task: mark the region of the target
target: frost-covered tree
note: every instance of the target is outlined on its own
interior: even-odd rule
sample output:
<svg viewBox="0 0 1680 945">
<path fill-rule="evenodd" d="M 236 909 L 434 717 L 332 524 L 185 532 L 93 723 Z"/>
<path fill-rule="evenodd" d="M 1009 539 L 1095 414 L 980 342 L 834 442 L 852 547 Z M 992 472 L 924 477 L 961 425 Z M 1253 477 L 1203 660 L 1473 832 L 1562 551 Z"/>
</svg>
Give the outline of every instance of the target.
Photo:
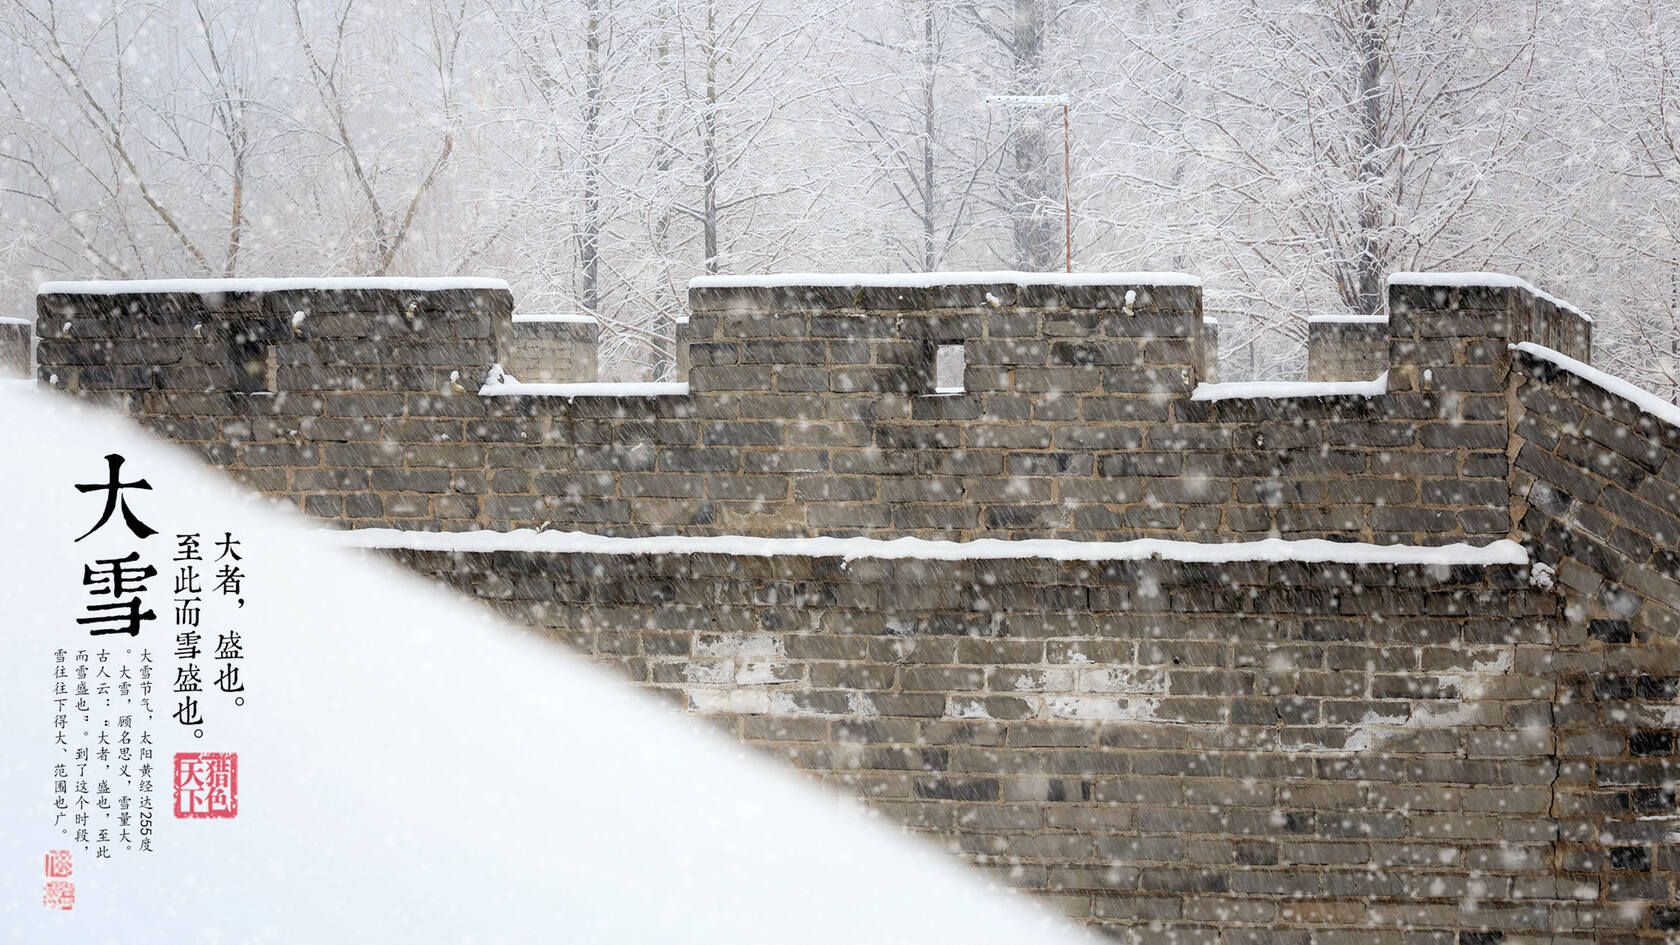
<svg viewBox="0 0 1680 945">
<path fill-rule="evenodd" d="M 641 139 L 628 116 L 637 101 L 639 61 L 612 0 L 585 0 L 574 8 L 539 2 L 511 4 L 493 11 L 512 54 L 502 66 L 520 93 L 501 105 L 502 125 L 515 141 L 508 149 L 524 198 L 514 210 L 519 224 L 506 238 L 522 246 L 519 265 L 530 269 L 533 280 L 546 279 L 565 306 L 599 316 L 614 287 L 603 280 L 603 254 L 608 244 L 608 232 L 625 202 L 612 183 L 619 164 L 636 159 Z"/>
<path fill-rule="evenodd" d="M 57 268 L 119 277 L 172 272 L 231 275 L 239 271 L 247 226 L 247 193 L 252 183 L 255 140 L 269 128 L 254 97 L 262 50 L 231 25 L 247 12 L 234 3 L 192 0 L 168 5 L 117 3 L 96 10 L 57 0 L 19 0 L 0 21 L 8 65 L 0 76 L 0 95 L 4 95 L 4 144 L 0 148 L 11 204 L 32 222 L 34 249 Z"/>
<path fill-rule="evenodd" d="M 854 23 L 849 61 L 855 64 L 853 74 L 836 84 L 837 108 L 856 173 L 880 204 L 879 240 L 894 265 L 931 272 L 963 258 L 963 243 L 974 231 L 985 201 L 983 192 L 1000 149 L 987 143 L 986 125 L 991 117 L 983 107 L 982 75 L 961 56 L 966 25 L 954 0 L 895 0 L 880 5 Z"/>
<path fill-rule="evenodd" d="M 1180 257 L 1208 278 L 1209 309 L 1227 309 L 1225 349 L 1266 375 L 1300 370 L 1305 316 L 1324 312 L 1380 313 L 1386 273 L 1409 268 L 1514 268 L 1539 241 L 1541 204 L 1531 180 L 1535 166 L 1553 158 L 1535 147 L 1540 80 L 1532 67 L 1538 30 L 1534 5 L 1393 0 L 1322 0 L 1304 5 L 1263 0 L 1164 0 L 1139 4 L 1134 27 L 1120 32 L 1128 54 L 1118 58 L 1124 78 L 1110 99 L 1133 102 L 1153 119 L 1139 137 L 1151 147 L 1146 168 L 1132 184 L 1142 196 L 1138 206 L 1194 208 L 1194 217 L 1168 216 L 1168 228 L 1194 241 Z M 1249 343 L 1244 359 L 1232 343 Z"/>
<path fill-rule="evenodd" d="M 409 23 L 364 0 L 336 0 L 322 8 L 310 0 L 290 0 L 288 10 L 314 102 L 295 125 L 312 159 L 330 172 L 314 183 L 342 201 L 351 231 L 342 249 L 352 270 L 381 276 L 392 271 L 422 210 L 452 160 L 460 114 L 456 85 L 467 23 L 476 11 L 464 0 L 437 0 Z"/>
<path fill-rule="evenodd" d="M 1616 42 L 1615 54 L 1598 57 L 1601 74 L 1575 72 L 1579 84 L 1571 103 L 1587 113 L 1572 128 L 1578 139 L 1570 142 L 1593 157 L 1591 173 L 1571 175 L 1570 182 L 1584 187 L 1578 198 L 1597 212 L 1580 209 L 1575 225 L 1581 232 L 1570 239 L 1592 263 L 1583 283 L 1597 290 L 1596 302 L 1611 309 L 1598 325 L 1596 359 L 1611 369 L 1680 404 L 1680 23 L 1665 4 L 1644 0 L 1596 22 L 1576 25 L 1607 42 Z"/>
<path fill-rule="evenodd" d="M 0 242 L 8 314 L 27 311 L 33 283 L 48 277 L 481 272 L 510 278 L 522 309 L 593 312 L 603 321 L 605 377 L 647 378 L 668 371 L 687 278 L 700 273 L 804 269 L 1061 268 L 1063 191 L 1060 110 L 989 108 L 990 94 L 1066 94 L 1071 102 L 1073 257 L 1076 269 L 1185 269 L 1204 276 L 1208 311 L 1220 315 L 1226 377 L 1298 373 L 1306 314 L 1380 311 L 1386 273 L 1407 268 L 1510 270 L 1543 284 L 1597 315 L 1598 361 L 1680 399 L 1680 130 L 1680 26 L 1660 1 L 1490 0 L 869 0 L 860 3 L 736 0 L 17 0 L 0 6 Z"/>
<path fill-rule="evenodd" d="M 1041 108 L 1009 108 L 998 115 L 1007 139 L 997 166 L 992 204 L 1007 216 L 1011 240 L 1009 250 L 998 253 L 1015 268 L 1034 271 L 1059 270 L 1064 252 L 1061 214 L 1063 198 L 1062 161 L 1053 146 L 1062 114 Z M 1017 96 L 1066 94 L 1070 78 L 1060 46 L 1068 42 L 1072 13 L 1082 5 L 1080 0 L 992 0 L 960 3 L 958 9 L 984 39 L 980 61 L 991 66 L 986 72 L 998 93 Z"/>
<path fill-rule="evenodd" d="M 1273 270 L 1267 295 L 1277 305 L 1336 306 L 1355 315 L 1381 312 L 1385 273 L 1420 266 L 1477 268 L 1501 257 L 1531 222 L 1510 199 L 1533 128 L 1526 106 L 1531 77 L 1528 67 L 1535 45 L 1531 10 L 1490 0 L 1427 3 L 1414 0 L 1327 0 L 1309 5 L 1238 4 L 1210 78 L 1221 83 L 1216 99 L 1188 119 L 1198 126 L 1194 153 L 1222 168 L 1220 190 L 1260 229 L 1237 236 Z"/>
</svg>

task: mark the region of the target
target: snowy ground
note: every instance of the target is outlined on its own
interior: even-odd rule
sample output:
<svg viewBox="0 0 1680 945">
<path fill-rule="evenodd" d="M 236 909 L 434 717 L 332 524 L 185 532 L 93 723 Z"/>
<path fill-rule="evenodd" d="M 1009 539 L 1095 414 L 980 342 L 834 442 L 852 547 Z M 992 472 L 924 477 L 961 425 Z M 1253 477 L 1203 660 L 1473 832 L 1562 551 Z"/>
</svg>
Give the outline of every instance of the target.
<svg viewBox="0 0 1680 945">
<path fill-rule="evenodd" d="M 0 555 L 7 583 L 0 651 L 0 711 L 6 743 L 0 770 L 0 935 L 15 942 L 752 942 L 1046 942 L 1079 940 L 1077 931 L 972 875 L 942 854 L 870 822 L 855 809 L 657 706 L 548 643 L 383 562 L 343 549 L 231 488 L 182 452 L 147 439 L 127 423 L 9 387 L 0 396 L 14 443 L 29 443 L 31 462 L 0 464 L 0 481 L 11 500 Z M 161 669 L 151 729 L 156 745 L 156 851 L 95 859 L 53 825 L 54 651 L 105 646 L 151 648 Z M 221 608 L 214 622 L 245 634 L 247 703 L 239 708 L 207 691 L 201 739 L 173 720 L 173 535 L 227 531 L 242 540 L 245 608 Z M 138 549 L 160 569 L 145 600 L 159 617 L 137 636 L 92 636 L 73 622 L 89 599 L 81 568 L 92 558 Z M 180 820 L 171 816 L 170 756 L 176 751 L 237 751 L 240 809 L 234 819 Z M 124 455 L 123 479 L 145 477 L 152 491 L 125 490 L 135 514 L 160 534 L 136 540 L 117 517 L 79 545 L 73 540 L 97 519 L 104 493 L 79 494 L 72 484 L 104 481 L 108 452 Z M 43 854 L 69 846 L 74 854 L 75 907 L 67 912 L 42 908 Z"/>
</svg>

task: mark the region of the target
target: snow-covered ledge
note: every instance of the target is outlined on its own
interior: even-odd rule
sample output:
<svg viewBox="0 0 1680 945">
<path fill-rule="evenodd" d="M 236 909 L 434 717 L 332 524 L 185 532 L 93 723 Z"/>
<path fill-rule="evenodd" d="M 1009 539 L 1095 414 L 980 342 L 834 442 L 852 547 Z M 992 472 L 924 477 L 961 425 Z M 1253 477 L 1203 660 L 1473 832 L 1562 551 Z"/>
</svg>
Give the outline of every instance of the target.
<svg viewBox="0 0 1680 945">
<path fill-rule="evenodd" d="M 1669 402 L 1648 391 L 1552 349 L 1528 341 L 1510 346 L 1511 348 L 1551 364 L 1632 403 L 1642 411 L 1680 429 L 1680 406 Z"/>
<path fill-rule="evenodd" d="M 1528 565 L 1528 552 L 1513 540 L 1500 540 L 1479 546 L 1462 543 L 1433 546 L 1332 541 L 1320 539 L 1268 539 L 1221 543 L 1155 539 L 1102 542 L 1050 539 L 946 541 L 914 538 L 880 539 L 857 537 L 772 538 L 736 536 L 683 536 L 615 537 L 587 533 L 531 530 L 430 532 L 390 529 L 359 529 L 327 533 L 335 543 L 351 547 L 417 551 L 579 553 L 619 555 L 676 555 L 709 554 L 755 557 L 795 556 L 856 559 L 1004 560 L 1025 559 L 1084 561 L 1160 560 L 1199 563 L 1240 562 L 1278 562 L 1398 565 Z"/>
<path fill-rule="evenodd" d="M 1590 323 L 1594 320 L 1583 311 L 1570 303 L 1541 290 L 1525 280 L 1507 274 L 1488 272 L 1431 272 L 1408 271 L 1392 273 L 1387 278 L 1388 285 L 1400 285 L 1451 288 L 1480 287 L 1487 288 L 1509 288 L 1522 290 L 1561 309 L 1569 312 Z"/>
<path fill-rule="evenodd" d="M 486 384 L 477 392 L 484 397 L 557 397 L 569 399 L 583 397 L 656 397 L 685 396 L 690 392 L 687 382 L 597 382 L 575 383 L 525 383 L 514 380 L 496 384 Z"/>
<path fill-rule="evenodd" d="M 531 313 L 515 312 L 512 316 L 513 323 L 532 324 L 563 324 L 594 325 L 598 324 L 598 317 L 584 313 Z"/>
<path fill-rule="evenodd" d="M 847 273 L 785 273 L 712 275 L 695 278 L 688 283 L 689 307 L 695 313 L 777 313 L 826 310 L 853 311 L 934 312 L 951 309 L 1059 307 L 1126 311 L 1157 316 L 1168 313 L 1184 315 L 1200 307 L 1201 278 L 1183 272 L 1029 272 L 1001 270 L 906 273 L 859 272 Z"/>
<path fill-rule="evenodd" d="M 1306 320 L 1310 324 L 1349 325 L 1386 325 L 1389 320 L 1387 315 L 1326 314 L 1312 315 Z"/>
<path fill-rule="evenodd" d="M 92 295 L 145 294 L 202 294 L 267 293 L 293 291 L 394 291 L 509 290 L 508 282 L 500 279 L 477 277 L 283 277 L 279 278 L 229 278 L 57 281 L 42 283 L 37 289 L 37 295 L 71 294 Z"/>
<path fill-rule="evenodd" d="M 1379 396 L 1387 393 L 1387 371 L 1374 379 L 1367 381 L 1282 381 L 1203 383 L 1193 389 L 1191 399 L 1197 401 L 1216 401 L 1232 399 L 1279 399 L 1338 396 Z"/>
<path fill-rule="evenodd" d="M 592 382 L 570 383 L 525 383 L 506 372 L 499 363 L 491 367 L 477 394 L 482 397 L 560 397 L 568 399 L 582 397 L 645 397 L 682 396 L 689 394 L 689 385 L 685 382 Z M 452 383 L 459 384 L 459 373 L 451 374 Z"/>
<path fill-rule="evenodd" d="M 925 288 L 965 285 L 1071 286 L 1201 286 L 1203 280 L 1189 273 L 1161 271 L 1057 273 L 1000 270 L 996 271 L 940 271 L 920 273 L 800 273 L 725 275 L 711 275 L 690 279 L 689 289 L 818 287 Z"/>
</svg>

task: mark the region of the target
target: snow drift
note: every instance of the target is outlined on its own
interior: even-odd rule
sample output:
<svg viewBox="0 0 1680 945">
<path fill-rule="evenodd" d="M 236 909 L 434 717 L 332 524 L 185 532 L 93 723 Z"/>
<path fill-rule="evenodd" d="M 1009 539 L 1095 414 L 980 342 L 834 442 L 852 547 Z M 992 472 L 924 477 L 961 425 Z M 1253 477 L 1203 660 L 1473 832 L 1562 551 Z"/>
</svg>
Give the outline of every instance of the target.
<svg viewBox="0 0 1680 945">
<path fill-rule="evenodd" d="M 4 389 L 0 399 L 13 442 L 30 446 L 0 466 L 10 507 L 0 558 L 7 579 L 0 653 L 0 711 L 6 738 L 0 773 L 0 877 L 6 937 L 19 942 L 752 942 L 1077 941 L 1078 930 L 972 875 L 933 849 L 867 821 L 861 811 L 640 696 L 555 644 L 504 624 L 486 611 L 364 553 L 341 549 L 126 423 L 40 394 Z M 156 850 L 95 859 L 53 826 L 53 651 L 126 644 L 151 648 L 162 671 L 152 732 L 157 743 Z M 207 707 L 202 739 L 170 718 L 174 628 L 170 623 L 173 535 L 196 531 L 212 537 L 231 530 L 243 542 L 246 602 L 235 618 L 247 642 L 246 705 Z M 82 546 L 73 541 L 99 514 L 100 496 L 77 493 L 76 482 L 102 481 L 109 452 L 125 455 L 124 478 L 145 477 L 154 490 L 128 493 L 135 514 L 160 532 L 144 546 L 160 571 L 147 602 L 161 618 L 136 637 L 90 636 L 73 622 L 87 598 L 81 580 L 89 543 L 115 529 L 119 543 L 135 544 L 117 518 Z M 177 820 L 171 816 L 169 758 L 175 751 L 236 751 L 240 758 L 238 815 L 231 820 Z M 51 912 L 42 906 L 43 853 L 68 846 L 75 852 L 76 906 Z"/>
</svg>

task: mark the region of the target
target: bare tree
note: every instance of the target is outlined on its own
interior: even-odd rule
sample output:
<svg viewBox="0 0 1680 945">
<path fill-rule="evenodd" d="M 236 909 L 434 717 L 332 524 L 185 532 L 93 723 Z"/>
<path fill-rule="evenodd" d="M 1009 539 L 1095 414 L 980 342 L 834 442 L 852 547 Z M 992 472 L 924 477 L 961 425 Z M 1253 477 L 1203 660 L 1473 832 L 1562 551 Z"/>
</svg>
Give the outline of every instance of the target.
<svg viewBox="0 0 1680 945">
<path fill-rule="evenodd" d="M 853 31 L 855 78 L 836 87 L 844 128 L 857 148 L 859 172 L 884 192 L 885 212 L 908 216 L 911 226 L 887 228 L 882 235 L 895 259 L 928 272 L 947 264 L 974 223 L 976 206 L 982 202 L 980 182 L 999 149 L 986 147 L 984 126 L 975 134 L 976 117 L 984 114 L 973 93 L 956 85 L 967 66 L 956 57 L 962 24 L 952 0 L 898 0 L 861 19 Z"/>
<path fill-rule="evenodd" d="M 1618 15 L 1572 24 L 1599 40 L 1617 42 L 1618 55 L 1605 60 L 1606 72 L 1595 88 L 1580 77 L 1560 109 L 1579 104 L 1591 117 L 1572 129 L 1589 140 L 1576 146 L 1594 146 L 1595 173 L 1585 196 L 1595 212 L 1581 212 L 1574 224 L 1591 235 L 1596 245 L 1581 246 L 1589 258 L 1605 262 L 1586 284 L 1602 288 L 1597 302 L 1610 307 L 1614 317 L 1601 320 L 1595 342 L 1595 357 L 1613 370 L 1680 404 L 1680 26 L 1664 4 L 1646 0 L 1628 5 Z"/>
<path fill-rule="evenodd" d="M 1188 268 L 1203 276 L 1234 376 L 1294 373 L 1308 313 L 1378 311 L 1384 274 L 1400 268 L 1503 269 L 1529 275 L 1596 314 L 1599 360 L 1642 384 L 1680 398 L 1680 80 L 1680 32 L 1660 0 L 1584 6 L 1557 0 L 1323 0 L 1305 5 L 1274 0 L 868 0 L 849 4 L 792 0 L 434 0 L 386 6 L 366 0 L 17 0 L 0 6 L 0 247 L 10 305 L 25 305 L 34 279 L 56 275 L 492 272 L 512 279 L 523 308 L 591 311 L 603 322 L 605 376 L 650 377 L 669 369 L 687 277 L 699 272 L 879 268 L 1060 267 L 1062 185 L 1053 111 L 987 110 L 989 93 L 1068 93 L 1074 102 L 1071 207 L 1081 269 Z"/>
<path fill-rule="evenodd" d="M 567 261 L 576 277 L 575 302 L 586 313 L 599 316 L 603 310 L 602 252 L 609 215 L 605 205 L 607 167 L 628 126 L 622 115 L 609 114 L 608 97 L 633 98 L 634 89 L 610 88 L 620 73 L 617 20 L 612 0 L 585 0 L 576 18 L 548 3 L 526 3 L 499 9 L 494 14 L 515 51 L 514 73 L 541 107 L 529 113 L 529 124 L 538 129 L 550 160 L 536 168 L 540 189 L 562 205 L 572 206 L 565 189 L 575 185 L 575 207 L 569 227 L 575 231 L 573 259 Z M 604 121 L 614 120 L 617 132 L 603 131 Z M 567 225 L 558 220 L 546 219 L 546 225 Z"/>
<path fill-rule="evenodd" d="M 466 0 L 430 6 L 426 13 L 423 31 L 411 47 L 421 55 L 435 87 L 441 122 L 432 156 L 412 185 L 398 189 L 382 186 L 391 169 L 380 161 L 396 152 L 393 148 L 370 149 L 367 141 L 384 133 L 360 128 L 351 112 L 357 103 L 348 73 L 361 61 L 353 49 L 352 26 L 368 24 L 356 18 L 357 0 L 343 0 L 328 19 L 324 43 L 319 37 L 317 23 L 306 18 L 303 0 L 291 0 L 290 10 L 307 71 L 329 123 L 322 133 L 332 144 L 335 153 L 362 200 L 367 214 L 366 232 L 357 242 L 354 267 L 380 276 L 390 271 L 428 194 L 449 161 L 454 147 L 454 82 L 463 31 L 469 10 Z"/>
<path fill-rule="evenodd" d="M 198 29 L 165 33 L 171 41 L 161 62 L 145 35 L 166 25 L 171 11 L 147 5 L 113 3 L 96 17 L 46 0 L 13 5 L 4 25 L 13 48 L 38 63 L 55 93 L 56 110 L 42 109 L 16 73 L 0 77 L 0 92 L 26 144 L 4 156 L 17 173 L 12 193 L 25 196 L 57 219 L 84 257 L 112 275 L 152 272 L 178 259 L 191 271 L 231 275 L 239 269 L 252 134 L 246 117 L 251 104 L 249 66 L 257 52 L 234 39 L 223 24 L 225 11 L 208 0 L 191 0 L 186 11 Z M 146 233 L 156 227 L 167 233 L 174 250 L 161 255 Z M 134 73 L 180 69 L 173 83 L 148 82 Z M 78 119 L 73 124 L 54 120 L 67 114 Z"/>
<path fill-rule="evenodd" d="M 692 123 L 698 154 L 696 200 L 680 204 L 677 211 L 694 219 L 701 229 L 701 260 L 705 272 L 718 272 L 728 239 L 723 233 L 726 216 L 751 216 L 754 206 L 790 192 L 795 186 L 779 176 L 767 186 L 743 173 L 757 155 L 757 147 L 773 139 L 782 115 L 805 107 L 822 97 L 820 83 L 786 81 L 815 64 L 814 28 L 833 12 L 832 8 L 774 7 L 766 0 L 699 0 L 672 5 L 669 26 L 676 38 L 677 58 L 672 64 L 678 73 L 681 100 Z"/>
<path fill-rule="evenodd" d="M 1059 268 L 1062 254 L 1061 228 L 1057 219 L 1062 189 L 1050 146 L 1053 136 L 1045 121 L 1048 113 L 1040 110 L 1011 110 L 1007 116 L 1008 144 L 1001 172 L 997 205 L 1008 214 L 1012 239 L 1011 256 L 1015 268 L 1041 271 Z M 1003 53 L 1008 67 L 1001 79 L 1004 92 L 1015 95 L 1041 95 L 1058 91 L 1051 86 L 1063 75 L 1048 62 L 1048 51 L 1065 17 L 1080 5 L 1078 0 L 1007 0 L 985 4 L 966 2 L 958 7 L 966 18 Z"/>
</svg>

